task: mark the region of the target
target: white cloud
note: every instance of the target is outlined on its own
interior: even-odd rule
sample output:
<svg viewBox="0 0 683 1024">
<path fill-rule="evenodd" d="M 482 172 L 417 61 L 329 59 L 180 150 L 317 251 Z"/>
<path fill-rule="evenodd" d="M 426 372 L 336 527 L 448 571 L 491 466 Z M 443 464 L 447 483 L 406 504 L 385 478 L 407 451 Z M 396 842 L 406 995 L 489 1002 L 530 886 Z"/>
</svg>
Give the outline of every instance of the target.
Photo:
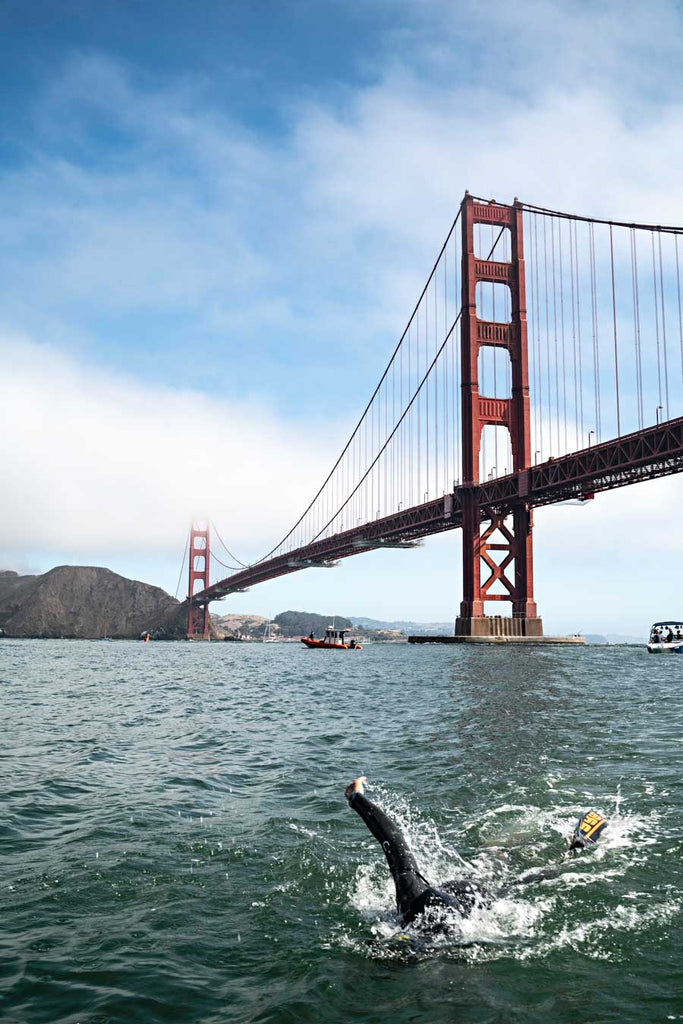
<svg viewBox="0 0 683 1024">
<path fill-rule="evenodd" d="M 376 71 L 376 83 L 349 93 L 343 106 L 285 99 L 291 131 L 283 137 L 259 136 L 214 107 L 202 85 L 183 79 L 173 89 L 141 87 L 130 70 L 101 55 L 74 56 L 42 102 L 38 156 L 31 167 L 5 179 L 1 229 L 7 248 L 5 309 L 27 329 L 36 328 L 35 317 L 20 300 L 40 293 L 42 306 L 103 317 L 133 311 L 185 314 L 193 319 L 195 335 L 211 335 L 232 319 L 259 346 L 276 308 L 290 345 L 296 339 L 343 341 L 362 361 L 374 336 L 390 347 L 465 189 L 507 200 L 517 195 L 531 202 L 628 219 L 671 220 L 682 206 L 683 104 L 673 89 L 644 111 L 642 95 L 635 108 L 625 87 L 645 65 L 658 38 L 663 65 L 682 26 L 669 2 L 644 11 L 608 5 L 599 14 L 542 0 L 515 5 L 429 4 Z M 533 60 L 501 60 L 519 45 L 533 49 Z M 444 60 L 426 66 L 437 48 Z M 496 74 L 480 69 L 497 60 Z M 93 123 L 106 127 L 93 139 Z"/>
<path fill-rule="evenodd" d="M 174 589 L 186 530 L 192 517 L 208 513 L 236 555 L 250 560 L 263 554 L 287 530 L 319 484 L 349 427 L 324 422 L 295 427 L 253 402 L 225 403 L 194 392 L 176 391 L 120 375 L 107 374 L 23 337 L 3 337 L 0 342 L 4 379 L 0 434 L 6 441 L 0 471 L 0 529 L 5 565 L 25 570 L 50 568 L 51 553 L 74 552 L 78 561 L 96 561 Z M 599 496 L 587 507 L 545 507 L 536 513 L 536 594 L 548 629 L 591 629 L 638 633 L 649 619 L 667 615 L 678 599 L 677 577 L 662 573 L 661 552 L 669 559 L 683 556 L 683 537 L 679 529 L 683 479 L 674 477 Z M 448 619 L 457 612 L 460 567 L 458 537 L 441 537 L 412 553 L 387 552 L 348 560 L 334 573 L 309 572 L 271 583 L 229 606 L 273 614 L 285 606 L 314 606 L 391 618 Z M 44 552 L 39 566 L 25 555 Z"/>
<path fill-rule="evenodd" d="M 279 530 L 283 535 L 307 502 L 327 466 L 326 453 L 337 448 L 342 434 L 332 422 L 297 428 L 252 401 L 225 403 L 194 392 L 168 389 L 88 367 L 24 337 L 0 337 L 0 361 L 3 366 L 3 401 L 0 407 L 0 434 L 5 440 L 1 472 L 3 498 L 0 515 L 3 548 L 21 558 L 23 551 L 71 549 L 87 553 L 113 551 L 176 551 L 193 517 L 209 516 L 218 522 L 224 539 L 241 550 L 261 553 Z M 311 431 L 323 444 L 311 451 Z"/>
</svg>

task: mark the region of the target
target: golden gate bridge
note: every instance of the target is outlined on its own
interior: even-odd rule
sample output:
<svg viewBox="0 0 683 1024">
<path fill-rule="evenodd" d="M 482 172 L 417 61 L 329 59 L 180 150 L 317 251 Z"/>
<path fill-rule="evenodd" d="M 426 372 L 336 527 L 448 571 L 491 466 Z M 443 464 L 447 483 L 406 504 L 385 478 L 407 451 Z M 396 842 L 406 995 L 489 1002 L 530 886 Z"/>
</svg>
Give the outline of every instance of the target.
<svg viewBox="0 0 683 1024">
<path fill-rule="evenodd" d="M 533 509 L 568 499 L 588 500 L 599 492 L 683 470 L 683 334 L 681 262 L 683 227 L 629 223 L 572 215 L 516 201 L 510 206 L 466 193 L 410 318 L 367 405 L 330 472 L 297 521 L 273 549 L 251 564 L 240 563 L 216 534 L 223 559 L 212 550 L 208 525 L 193 523 L 189 539 L 188 639 L 209 639 L 209 603 L 268 580 L 307 568 L 332 566 L 344 558 L 385 547 L 412 547 L 426 536 L 454 529 L 463 530 L 463 594 L 454 637 L 542 637 L 543 631 L 533 592 Z M 486 614 L 487 602 L 507 602 L 508 616 Z"/>
</svg>

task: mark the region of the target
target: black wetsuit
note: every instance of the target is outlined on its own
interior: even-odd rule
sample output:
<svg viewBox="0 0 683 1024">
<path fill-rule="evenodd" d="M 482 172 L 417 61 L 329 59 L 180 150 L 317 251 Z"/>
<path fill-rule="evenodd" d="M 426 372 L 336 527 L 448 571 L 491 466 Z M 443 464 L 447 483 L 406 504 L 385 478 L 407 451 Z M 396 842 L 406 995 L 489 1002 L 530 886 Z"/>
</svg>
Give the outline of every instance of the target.
<svg viewBox="0 0 683 1024">
<path fill-rule="evenodd" d="M 429 907 L 450 907 L 462 916 L 468 916 L 476 904 L 486 902 L 486 892 L 476 883 L 467 879 L 446 882 L 438 887 L 432 887 L 420 872 L 416 861 L 403 834 L 386 813 L 360 793 L 353 793 L 349 800 L 350 805 L 360 816 L 383 849 L 395 884 L 397 906 L 402 924 L 409 924 Z"/>
</svg>

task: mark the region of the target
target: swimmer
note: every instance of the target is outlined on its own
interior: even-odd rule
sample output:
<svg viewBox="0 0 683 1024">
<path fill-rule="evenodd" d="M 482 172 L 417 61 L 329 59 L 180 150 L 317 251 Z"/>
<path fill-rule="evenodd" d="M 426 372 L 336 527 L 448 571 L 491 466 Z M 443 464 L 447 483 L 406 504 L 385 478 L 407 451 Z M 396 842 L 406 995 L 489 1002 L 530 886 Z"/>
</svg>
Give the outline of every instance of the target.
<svg viewBox="0 0 683 1024">
<path fill-rule="evenodd" d="M 607 820 L 595 811 L 591 810 L 582 816 L 577 825 L 569 842 L 569 856 L 574 856 L 580 851 L 593 846 L 607 825 Z"/>
<path fill-rule="evenodd" d="M 361 775 L 346 788 L 345 795 L 350 805 L 359 815 L 382 847 L 395 885 L 397 907 L 402 925 L 409 925 L 430 907 L 450 908 L 462 917 L 468 917 L 476 906 L 485 906 L 491 903 L 491 894 L 474 880 L 468 878 L 444 882 L 438 886 L 432 886 L 422 874 L 406 840 L 398 827 L 385 812 L 364 796 L 364 789 L 368 779 Z M 607 824 L 606 819 L 594 811 L 589 811 L 581 817 L 569 842 L 568 857 L 573 858 L 581 851 L 594 845 Z M 562 867 L 558 865 L 544 869 L 537 869 L 526 873 L 512 884 L 521 885 L 556 877 L 562 872 Z"/>
<path fill-rule="evenodd" d="M 396 889 L 396 901 L 401 923 L 406 926 L 411 923 L 427 909 L 433 907 L 449 908 L 463 917 L 468 917 L 476 905 L 485 905 L 490 899 L 485 890 L 471 879 L 447 881 L 436 887 L 431 885 L 422 874 L 405 838 L 395 823 L 380 808 L 365 797 L 363 790 L 368 778 L 360 775 L 346 788 L 345 795 L 350 805 L 361 817 L 370 831 L 382 846 Z"/>
</svg>

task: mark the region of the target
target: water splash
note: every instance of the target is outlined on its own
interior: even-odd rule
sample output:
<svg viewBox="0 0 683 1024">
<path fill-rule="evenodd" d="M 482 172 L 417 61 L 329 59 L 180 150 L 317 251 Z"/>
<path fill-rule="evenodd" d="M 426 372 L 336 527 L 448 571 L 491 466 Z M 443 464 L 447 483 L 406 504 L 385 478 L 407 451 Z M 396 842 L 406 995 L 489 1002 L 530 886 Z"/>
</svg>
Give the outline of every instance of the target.
<svg viewBox="0 0 683 1024">
<path fill-rule="evenodd" d="M 438 825 L 405 798 L 377 785 L 372 794 L 404 832 L 426 877 L 436 884 L 455 877 L 473 877 L 495 894 L 492 902 L 478 906 L 467 919 L 445 908 L 432 908 L 409 927 L 402 927 L 395 906 L 394 886 L 375 840 L 365 843 L 367 855 L 354 872 L 347 894 L 348 902 L 366 925 L 369 935 L 340 930 L 333 941 L 366 956 L 383 959 L 445 955 L 472 960 L 510 958 L 521 960 L 544 958 L 557 949 L 570 948 L 594 959 L 620 959 L 612 936 L 625 932 L 644 930 L 673 918 L 680 910 L 680 904 L 669 896 L 659 899 L 648 893 L 625 891 L 616 907 L 608 905 L 610 894 L 620 891 L 632 865 L 643 864 L 662 835 L 657 811 L 643 816 L 625 811 L 620 790 L 602 803 L 611 807 L 608 826 L 596 847 L 570 860 L 566 856 L 566 841 L 588 804 L 574 801 L 545 808 L 528 803 L 502 803 L 481 813 L 477 828 L 488 844 L 467 858 L 441 836 Z M 459 839 L 466 845 L 476 827 L 470 822 L 459 828 Z M 528 869 L 529 851 L 537 860 L 535 868 Z M 600 892 L 599 899 L 591 896 L 592 888 Z"/>
</svg>

